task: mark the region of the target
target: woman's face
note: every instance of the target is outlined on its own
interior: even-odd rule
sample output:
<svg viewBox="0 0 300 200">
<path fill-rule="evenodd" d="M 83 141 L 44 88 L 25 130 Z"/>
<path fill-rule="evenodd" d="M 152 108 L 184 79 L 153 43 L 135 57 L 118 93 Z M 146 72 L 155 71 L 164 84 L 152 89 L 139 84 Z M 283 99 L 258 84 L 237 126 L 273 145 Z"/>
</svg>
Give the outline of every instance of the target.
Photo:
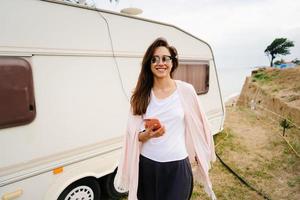
<svg viewBox="0 0 300 200">
<path fill-rule="evenodd" d="M 154 52 L 151 61 L 151 70 L 155 78 L 170 78 L 170 74 L 172 67 L 172 62 L 171 55 L 169 51 L 166 47 L 157 47 Z"/>
</svg>

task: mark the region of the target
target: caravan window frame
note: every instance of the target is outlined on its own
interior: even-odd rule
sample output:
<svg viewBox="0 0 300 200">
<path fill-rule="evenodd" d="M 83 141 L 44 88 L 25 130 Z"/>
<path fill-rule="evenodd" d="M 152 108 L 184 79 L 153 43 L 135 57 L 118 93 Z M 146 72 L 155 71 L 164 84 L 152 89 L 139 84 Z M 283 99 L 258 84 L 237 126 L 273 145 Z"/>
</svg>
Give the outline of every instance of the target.
<svg viewBox="0 0 300 200">
<path fill-rule="evenodd" d="M 35 118 L 36 114 L 35 102 L 33 82 L 33 75 L 31 66 L 29 62 L 23 58 L 19 57 L 14 57 L 0 56 L 0 129 L 5 128 L 28 124 L 32 122 Z"/>
<path fill-rule="evenodd" d="M 178 68 L 176 70 L 174 74 L 174 78 L 177 79 L 184 81 L 193 85 L 196 91 L 197 95 L 202 95 L 208 93 L 209 89 L 209 74 L 210 68 L 209 61 L 197 60 L 179 60 Z M 204 73 L 205 74 L 199 76 L 205 78 L 203 79 L 195 80 L 195 73 L 195 67 L 199 69 L 196 69 L 196 70 L 200 72 L 203 71 Z M 181 75 L 177 74 L 179 73 L 183 73 Z M 185 69 L 182 68 L 186 67 L 185 68 Z"/>
</svg>

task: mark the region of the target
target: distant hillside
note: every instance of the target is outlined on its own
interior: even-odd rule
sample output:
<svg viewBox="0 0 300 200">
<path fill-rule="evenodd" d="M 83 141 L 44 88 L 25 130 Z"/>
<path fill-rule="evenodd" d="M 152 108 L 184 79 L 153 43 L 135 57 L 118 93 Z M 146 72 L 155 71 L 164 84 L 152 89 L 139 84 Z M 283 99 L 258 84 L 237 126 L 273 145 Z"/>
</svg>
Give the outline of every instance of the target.
<svg viewBox="0 0 300 200">
<path fill-rule="evenodd" d="M 258 109 L 264 110 L 269 113 L 268 116 L 272 117 L 271 112 L 276 113 L 295 122 L 296 124 L 300 125 L 300 66 L 292 68 L 284 69 L 264 68 L 253 71 L 251 77 L 247 77 L 237 104 L 240 105 L 252 107 Z"/>
</svg>

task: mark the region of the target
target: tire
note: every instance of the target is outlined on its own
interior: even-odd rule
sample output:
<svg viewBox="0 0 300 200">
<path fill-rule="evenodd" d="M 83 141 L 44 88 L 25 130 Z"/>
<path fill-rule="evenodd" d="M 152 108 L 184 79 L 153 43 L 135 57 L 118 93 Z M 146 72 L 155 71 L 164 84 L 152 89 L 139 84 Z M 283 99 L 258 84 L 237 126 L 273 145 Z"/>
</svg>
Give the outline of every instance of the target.
<svg viewBox="0 0 300 200">
<path fill-rule="evenodd" d="M 100 200 L 101 190 L 100 191 L 100 186 L 96 178 L 85 178 L 77 181 L 68 186 L 60 195 L 58 198 L 58 200 L 78 200 L 76 199 L 85 200 Z"/>
<path fill-rule="evenodd" d="M 127 196 L 128 194 L 128 192 L 123 192 L 117 191 L 114 185 L 114 181 L 117 170 L 117 169 L 112 173 L 110 174 L 105 177 L 100 181 L 101 185 L 101 187 L 104 191 L 103 192 L 105 195 L 105 199 L 112 200 L 118 200 Z"/>
</svg>

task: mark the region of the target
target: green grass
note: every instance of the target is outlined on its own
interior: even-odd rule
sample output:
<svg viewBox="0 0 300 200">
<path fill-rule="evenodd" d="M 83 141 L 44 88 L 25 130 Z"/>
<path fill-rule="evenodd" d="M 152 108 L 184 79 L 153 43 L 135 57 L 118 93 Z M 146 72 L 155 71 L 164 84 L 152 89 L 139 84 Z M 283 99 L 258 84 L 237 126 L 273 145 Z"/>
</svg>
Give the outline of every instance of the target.
<svg viewBox="0 0 300 200">
<path fill-rule="evenodd" d="M 191 198 L 192 200 L 199 199 L 199 197 L 203 196 L 204 195 L 203 190 L 204 190 L 203 186 L 197 183 L 194 184 L 194 188 Z M 198 189 L 195 189 L 196 188 Z"/>
<path fill-rule="evenodd" d="M 214 139 L 215 145 L 218 145 L 217 148 L 219 154 L 223 154 L 225 149 L 227 150 L 239 152 L 244 152 L 244 153 L 248 152 L 248 149 L 235 139 L 236 135 L 235 137 L 234 134 L 231 129 L 227 128 L 226 128 L 214 136 Z"/>
<path fill-rule="evenodd" d="M 293 127 L 287 130 L 286 131 L 287 139 L 295 150 L 296 151 L 299 153 L 300 153 L 300 130 L 294 126 Z M 285 142 L 286 146 L 285 147 L 289 149 L 291 150 L 289 151 L 292 151 Z"/>
<path fill-rule="evenodd" d="M 300 176 L 296 176 L 292 178 L 287 182 L 287 183 L 289 187 L 294 187 L 298 185 L 300 185 Z"/>
<path fill-rule="evenodd" d="M 267 82 L 271 81 L 271 78 L 264 72 L 259 72 L 255 74 L 254 73 L 253 80 L 256 82 Z"/>
<path fill-rule="evenodd" d="M 273 123 L 273 127 L 265 127 L 275 133 L 269 139 L 264 148 L 273 154 L 261 154 L 260 152 L 252 153 L 250 149 L 248 151 L 240 151 L 243 147 L 243 143 L 241 144 L 235 141 L 239 137 L 229 128 L 225 128 L 215 139 L 216 143 L 224 139 L 226 139 L 218 146 L 217 151 L 224 161 L 239 174 L 247 180 L 253 186 L 264 191 L 267 195 L 274 196 L 280 196 L 285 199 L 295 199 L 297 192 L 295 193 L 300 186 L 300 179 L 299 172 L 300 160 L 290 148 L 284 140 L 278 135 L 282 130 L 279 124 Z M 298 153 L 300 151 L 300 130 L 294 127 L 286 131 L 287 136 L 285 136 Z M 232 193 L 236 192 L 241 193 L 241 188 L 236 191 L 229 186 L 227 187 L 222 187 L 222 192 L 218 193 L 219 199 L 245 199 L 245 195 L 239 196 Z M 260 121 L 268 119 L 260 119 L 258 122 L 256 115 L 251 110 L 243 108 L 239 108 L 235 110 L 244 113 L 243 117 L 246 117 L 246 121 L 251 125 L 260 125 Z M 240 167 L 238 162 L 234 163 L 230 161 L 230 157 L 235 154 L 237 152 L 243 155 L 245 159 L 249 159 L 251 153 L 252 155 L 252 161 L 249 161 L 249 166 Z M 283 194 L 277 193 L 278 189 L 282 189 L 287 186 L 287 192 Z M 244 123 L 244 119 L 242 117 L 240 123 Z M 240 146 L 237 148 L 231 148 L 236 145 Z M 234 188 L 238 188 L 237 184 Z M 227 138 L 224 137 L 228 134 Z M 256 163 L 253 165 L 250 163 Z"/>
<path fill-rule="evenodd" d="M 267 73 L 266 71 L 260 70 L 262 71 L 259 71 L 255 74 L 252 76 L 252 80 L 253 82 L 257 82 L 262 84 L 266 84 L 269 83 L 275 79 L 278 78 L 279 72 L 280 71 L 274 71 Z"/>
</svg>

